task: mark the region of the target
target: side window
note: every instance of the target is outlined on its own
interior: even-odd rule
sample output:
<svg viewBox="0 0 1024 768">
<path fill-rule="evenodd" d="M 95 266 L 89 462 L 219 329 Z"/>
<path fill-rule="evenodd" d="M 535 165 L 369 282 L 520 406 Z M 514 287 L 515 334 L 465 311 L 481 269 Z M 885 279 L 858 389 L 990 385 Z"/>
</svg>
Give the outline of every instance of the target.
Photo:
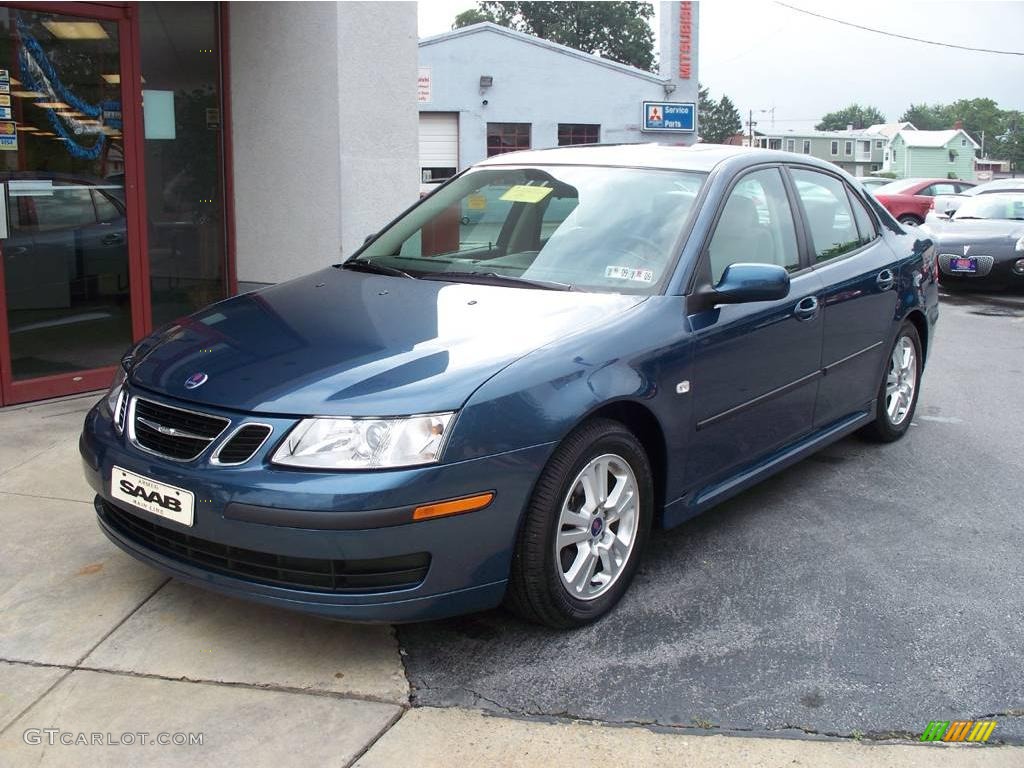
<svg viewBox="0 0 1024 768">
<path fill-rule="evenodd" d="M 860 244 L 866 244 L 872 242 L 878 235 L 873 219 L 865 207 L 862 201 L 855 195 L 850 193 L 849 197 L 860 238 Z"/>
<path fill-rule="evenodd" d="M 950 183 L 938 183 L 931 185 L 930 190 L 927 194 L 930 196 L 956 194 L 956 188 L 954 184 Z M 925 194 L 923 191 L 917 194 Z"/>
<path fill-rule="evenodd" d="M 845 186 L 839 179 L 819 172 L 801 169 L 793 169 L 792 174 L 811 232 L 816 261 L 820 263 L 842 255 L 859 247 L 861 243 Z"/>
<path fill-rule="evenodd" d="M 85 186 L 66 184 L 54 184 L 49 194 L 34 195 L 30 198 L 35 211 L 35 228 L 38 232 L 68 229 L 96 224 L 96 214 L 90 190 Z"/>
<path fill-rule="evenodd" d="M 925 196 L 930 197 L 936 194 L 934 190 L 934 185 L 929 185 L 919 190 L 918 192 L 914 193 L 917 196 Z"/>
<path fill-rule="evenodd" d="M 713 283 L 717 284 L 728 265 L 739 262 L 777 264 L 792 272 L 799 268 L 799 256 L 792 213 L 779 170 L 772 168 L 753 172 L 743 177 L 730 193 L 717 224 L 708 249 Z"/>
</svg>

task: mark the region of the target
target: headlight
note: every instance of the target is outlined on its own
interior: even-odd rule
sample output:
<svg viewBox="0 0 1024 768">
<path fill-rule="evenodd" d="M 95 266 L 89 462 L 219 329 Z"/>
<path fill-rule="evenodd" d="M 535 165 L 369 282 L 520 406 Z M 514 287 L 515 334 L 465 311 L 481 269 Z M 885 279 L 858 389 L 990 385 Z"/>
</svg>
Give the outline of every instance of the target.
<svg viewBox="0 0 1024 768">
<path fill-rule="evenodd" d="M 122 365 L 119 364 L 116 369 L 113 381 L 106 397 L 107 406 L 111 413 L 116 428 L 120 431 L 123 429 L 121 406 L 122 397 L 128 396 L 124 389 L 124 385 L 127 377 L 127 373 Z"/>
<path fill-rule="evenodd" d="M 1016 241 L 1014 249 L 1017 252 L 1024 252 L 1024 235 Z"/>
<path fill-rule="evenodd" d="M 301 421 L 289 434 L 272 458 L 273 463 L 290 466 L 327 469 L 357 469 L 403 467 L 433 463 L 439 459 L 454 413 L 442 413 L 400 418 L 312 418 Z"/>
</svg>

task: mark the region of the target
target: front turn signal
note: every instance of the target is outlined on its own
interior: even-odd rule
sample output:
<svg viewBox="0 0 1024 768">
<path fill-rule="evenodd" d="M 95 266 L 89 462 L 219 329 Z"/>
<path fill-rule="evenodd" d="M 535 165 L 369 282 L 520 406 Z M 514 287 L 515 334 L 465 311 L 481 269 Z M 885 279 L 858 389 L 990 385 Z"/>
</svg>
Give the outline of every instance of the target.
<svg viewBox="0 0 1024 768">
<path fill-rule="evenodd" d="M 462 498 L 437 502 L 417 507 L 413 512 L 413 520 L 416 521 L 460 514 L 479 510 L 489 506 L 495 495 L 493 491 Z"/>
</svg>

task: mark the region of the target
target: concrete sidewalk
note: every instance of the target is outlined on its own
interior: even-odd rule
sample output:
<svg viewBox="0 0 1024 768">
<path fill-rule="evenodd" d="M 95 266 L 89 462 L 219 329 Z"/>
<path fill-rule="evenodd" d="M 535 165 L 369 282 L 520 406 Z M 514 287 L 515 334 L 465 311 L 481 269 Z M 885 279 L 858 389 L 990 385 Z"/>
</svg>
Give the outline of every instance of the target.
<svg viewBox="0 0 1024 768">
<path fill-rule="evenodd" d="M 0 587 L 0 765 L 173 765 L 330 766 L 453 765 L 587 765 L 610 760 L 618 765 L 883 766 L 1024 765 L 1024 748 L 861 744 L 856 742 L 745 738 L 653 732 L 644 728 L 506 719 L 460 709 L 412 709 L 400 652 L 392 628 L 338 624 L 235 601 L 172 582 L 123 554 L 103 537 L 94 522 L 90 491 L 81 478 L 76 441 L 84 413 L 96 398 L 89 396 L 0 411 L 0 524 L 4 529 Z M 163 733 L 172 741 L 202 738 L 202 744 L 152 744 Z"/>
</svg>

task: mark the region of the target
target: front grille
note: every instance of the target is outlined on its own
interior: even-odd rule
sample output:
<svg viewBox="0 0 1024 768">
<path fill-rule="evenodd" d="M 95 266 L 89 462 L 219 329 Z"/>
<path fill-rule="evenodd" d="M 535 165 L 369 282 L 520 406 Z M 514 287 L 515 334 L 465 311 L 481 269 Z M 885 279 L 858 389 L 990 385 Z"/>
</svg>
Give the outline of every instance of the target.
<svg viewBox="0 0 1024 768">
<path fill-rule="evenodd" d="M 118 431 L 122 432 L 124 428 L 129 398 L 127 390 L 122 387 L 117 403 L 118 411 L 115 421 L 115 425 Z"/>
<path fill-rule="evenodd" d="M 140 446 L 160 455 L 177 460 L 187 461 L 198 457 L 229 425 L 228 419 L 164 405 L 136 397 L 133 402 L 131 438 Z"/>
<path fill-rule="evenodd" d="M 247 424 L 236 431 L 222 446 L 215 454 L 213 462 L 221 464 L 242 464 L 249 460 L 263 444 L 273 430 L 270 426 L 261 424 Z"/>
<path fill-rule="evenodd" d="M 307 590 L 340 593 L 378 592 L 411 588 L 422 583 L 429 567 L 430 555 L 425 552 L 391 557 L 368 559 L 334 560 L 292 557 L 223 545 L 163 527 L 142 519 L 100 498 L 98 505 L 102 518 L 123 536 L 169 557 L 203 569 L 251 581 Z"/>
<path fill-rule="evenodd" d="M 986 255 L 970 256 L 977 259 L 977 271 L 973 273 L 957 272 L 953 272 L 950 268 L 950 263 L 953 258 L 963 258 L 965 257 L 945 253 L 939 255 L 938 262 L 941 269 L 945 274 L 953 276 L 969 278 L 974 277 L 983 277 L 989 274 L 994 264 L 993 257 Z"/>
</svg>

